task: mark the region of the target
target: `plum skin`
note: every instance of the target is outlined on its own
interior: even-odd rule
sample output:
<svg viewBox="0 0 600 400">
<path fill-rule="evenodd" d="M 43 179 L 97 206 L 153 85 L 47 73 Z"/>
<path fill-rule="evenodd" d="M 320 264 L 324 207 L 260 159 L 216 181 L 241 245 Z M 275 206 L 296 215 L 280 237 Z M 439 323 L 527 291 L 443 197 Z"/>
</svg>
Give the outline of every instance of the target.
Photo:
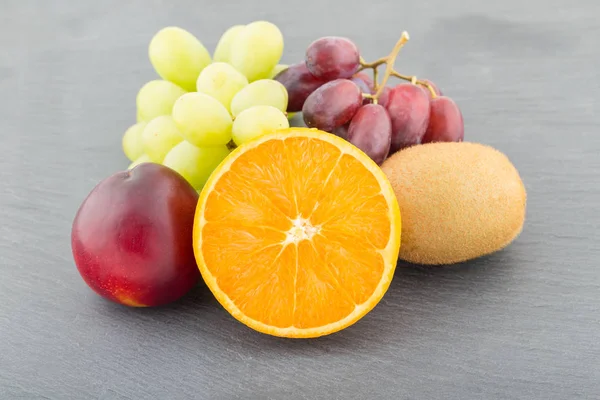
<svg viewBox="0 0 600 400">
<path fill-rule="evenodd" d="M 101 296 L 120 304 L 135 307 L 159 306 L 178 300 L 199 282 L 200 274 L 194 256 L 192 236 L 195 210 L 199 195 L 181 175 L 167 167 L 152 163 L 143 163 L 128 171 L 115 173 L 102 181 L 91 191 L 79 208 L 73 222 L 71 234 L 72 253 L 79 273 L 88 286 Z"/>
</svg>

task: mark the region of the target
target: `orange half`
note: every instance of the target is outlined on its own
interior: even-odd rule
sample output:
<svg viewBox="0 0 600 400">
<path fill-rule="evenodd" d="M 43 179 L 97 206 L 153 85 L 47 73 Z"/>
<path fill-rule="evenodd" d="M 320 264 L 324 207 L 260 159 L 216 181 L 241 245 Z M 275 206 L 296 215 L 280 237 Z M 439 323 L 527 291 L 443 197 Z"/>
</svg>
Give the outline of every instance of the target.
<svg viewBox="0 0 600 400">
<path fill-rule="evenodd" d="M 234 150 L 213 173 L 201 193 L 196 211 L 194 227 L 194 248 L 198 266 L 207 285 L 224 308 L 236 319 L 259 332 L 282 337 L 305 338 L 331 334 L 356 322 L 377 304 L 388 288 L 394 273 L 400 246 L 401 221 L 399 207 L 391 185 L 382 171 L 368 156 L 346 141 L 326 132 L 304 128 L 289 128 L 254 140 Z"/>
</svg>

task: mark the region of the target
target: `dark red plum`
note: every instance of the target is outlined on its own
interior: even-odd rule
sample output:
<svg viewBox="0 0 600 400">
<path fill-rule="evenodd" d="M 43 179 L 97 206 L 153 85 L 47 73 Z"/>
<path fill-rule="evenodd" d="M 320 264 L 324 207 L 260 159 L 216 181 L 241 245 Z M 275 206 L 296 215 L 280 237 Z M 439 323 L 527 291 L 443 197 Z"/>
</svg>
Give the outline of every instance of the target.
<svg viewBox="0 0 600 400">
<path fill-rule="evenodd" d="M 124 305 L 138 307 L 158 306 L 173 302 L 187 293 L 201 278 L 194 256 L 193 245 L 193 234 L 194 214 L 198 199 L 198 193 L 181 175 L 167 167 L 153 163 L 143 163 L 129 171 L 119 172 L 103 180 L 93 189 L 80 206 L 72 225 L 71 239 L 72 251 L 77 269 L 88 286 L 102 297 Z"/>
</svg>

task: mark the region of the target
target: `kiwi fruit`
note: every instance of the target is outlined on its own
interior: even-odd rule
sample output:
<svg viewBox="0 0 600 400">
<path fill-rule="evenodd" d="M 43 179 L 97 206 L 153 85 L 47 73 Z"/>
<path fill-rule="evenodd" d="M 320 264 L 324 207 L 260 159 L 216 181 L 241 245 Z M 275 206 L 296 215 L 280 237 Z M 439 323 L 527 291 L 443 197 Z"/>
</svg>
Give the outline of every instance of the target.
<svg viewBox="0 0 600 400">
<path fill-rule="evenodd" d="M 486 145 L 468 142 L 444 142 L 418 145 L 410 147 L 394 154 L 382 164 L 382 168 L 392 185 L 398 200 L 402 217 L 402 240 L 399 257 L 408 262 L 425 265 L 444 265 L 458 263 L 493 253 L 508 246 L 522 232 L 526 210 L 526 191 L 518 172 L 506 155 L 495 149 Z"/>
</svg>

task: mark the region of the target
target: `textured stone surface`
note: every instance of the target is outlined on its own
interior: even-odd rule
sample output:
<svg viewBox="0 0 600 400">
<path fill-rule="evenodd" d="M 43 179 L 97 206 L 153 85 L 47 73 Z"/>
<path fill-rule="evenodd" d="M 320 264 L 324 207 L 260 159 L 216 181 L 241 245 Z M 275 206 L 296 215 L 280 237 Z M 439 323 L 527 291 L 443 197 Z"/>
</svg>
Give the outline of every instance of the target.
<svg viewBox="0 0 600 400">
<path fill-rule="evenodd" d="M 600 201 L 600 145 L 598 107 L 598 48 L 600 3 L 594 0 L 416 1 L 216 1 L 66 1 L 5 0 L 0 2 L 0 223 L 0 399 L 75 399 L 79 400 L 177 399 L 592 399 L 600 393 L 600 250 L 598 208 Z M 339 334 L 315 340 L 290 341 L 260 335 L 239 324 L 222 309 L 207 290 L 200 287 L 176 305 L 158 309 L 128 309 L 101 300 L 84 285 L 73 264 L 69 242 L 70 225 L 79 203 L 99 180 L 128 164 L 120 149 L 121 134 L 134 121 L 136 92 L 143 83 L 155 77 L 147 58 L 147 45 L 154 32 L 165 25 L 180 25 L 198 35 L 211 50 L 227 26 L 265 18 L 280 25 L 286 40 L 284 63 L 300 61 L 309 42 L 323 35 L 344 35 L 355 39 L 367 61 L 388 53 L 403 29 L 412 35 L 397 64 L 399 70 L 433 80 L 461 106 L 465 119 L 467 140 L 491 144 L 508 155 L 520 172 L 528 191 L 527 223 L 520 239 L 501 253 L 459 266 L 427 269 L 401 265 L 384 300 L 360 322 Z"/>
</svg>

